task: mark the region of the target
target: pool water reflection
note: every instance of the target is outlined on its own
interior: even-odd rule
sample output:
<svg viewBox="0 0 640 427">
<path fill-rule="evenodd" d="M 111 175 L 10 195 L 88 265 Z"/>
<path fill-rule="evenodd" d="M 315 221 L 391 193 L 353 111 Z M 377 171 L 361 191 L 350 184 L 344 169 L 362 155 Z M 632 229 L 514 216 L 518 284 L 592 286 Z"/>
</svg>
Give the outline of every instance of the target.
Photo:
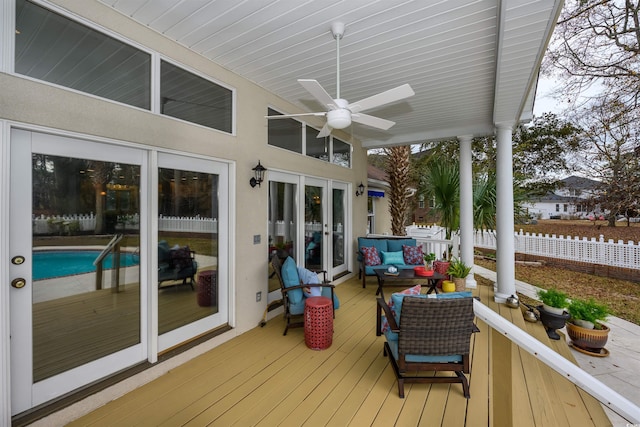
<svg viewBox="0 0 640 427">
<path fill-rule="evenodd" d="M 40 280 L 73 275 L 94 272 L 96 271 L 96 267 L 92 264 L 101 252 L 97 250 L 77 250 L 71 251 L 68 250 L 64 251 L 35 251 L 33 254 L 33 280 Z M 139 258 L 138 254 L 124 252 L 120 254 L 120 266 L 125 267 L 134 266 L 139 264 Z M 105 270 L 112 268 L 113 254 L 108 254 L 105 258 L 103 266 Z"/>
</svg>

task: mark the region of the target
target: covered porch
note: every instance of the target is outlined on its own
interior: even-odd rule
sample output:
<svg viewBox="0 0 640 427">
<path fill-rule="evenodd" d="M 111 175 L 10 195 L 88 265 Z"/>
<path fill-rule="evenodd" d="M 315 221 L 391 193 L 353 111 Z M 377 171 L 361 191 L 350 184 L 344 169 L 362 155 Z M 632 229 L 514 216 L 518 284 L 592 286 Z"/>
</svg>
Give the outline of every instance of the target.
<svg viewBox="0 0 640 427">
<path fill-rule="evenodd" d="M 465 399 L 458 384 L 414 384 L 406 386 L 406 399 L 399 399 L 395 377 L 386 357 L 382 353 L 384 338 L 375 335 L 375 286 L 362 287 L 355 277 L 337 287 L 342 305 L 335 319 L 333 345 L 325 351 L 312 351 L 305 346 L 303 329 L 294 329 L 282 337 L 284 325 L 280 316 L 272 319 L 263 328 L 257 327 L 181 365 L 143 386 L 118 397 L 100 393 L 90 399 L 105 399 L 105 405 L 74 421 L 70 425 L 344 425 L 533 426 L 607 426 L 611 424 L 599 402 L 478 319 L 479 331 L 472 339 L 472 363 L 470 379 L 471 399 Z M 541 324 L 524 322 L 520 311 L 494 302 L 493 288 L 487 281 L 479 279 L 479 286 L 473 291 L 483 303 L 563 356 L 574 361 L 565 341 L 549 341 Z M 82 402 L 35 423 L 41 425 L 62 424 L 73 419 L 73 411 L 82 406 Z"/>
</svg>

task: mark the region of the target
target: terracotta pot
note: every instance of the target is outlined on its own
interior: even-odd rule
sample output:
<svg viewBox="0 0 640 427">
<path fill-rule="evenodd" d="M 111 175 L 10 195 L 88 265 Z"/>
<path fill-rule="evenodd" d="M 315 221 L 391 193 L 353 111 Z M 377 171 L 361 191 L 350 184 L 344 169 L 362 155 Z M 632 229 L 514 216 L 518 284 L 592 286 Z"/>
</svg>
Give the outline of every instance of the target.
<svg viewBox="0 0 640 427">
<path fill-rule="evenodd" d="M 604 347 L 608 339 L 610 328 L 603 324 L 599 324 L 602 329 L 589 329 L 578 326 L 573 323 L 569 322 L 566 325 L 567 333 L 571 340 L 573 345 L 582 349 L 588 352 L 599 354 Z"/>
<path fill-rule="evenodd" d="M 435 271 L 436 272 L 447 276 L 448 279 L 447 271 L 450 265 L 450 262 L 446 261 L 439 261 L 437 260 L 433 262 L 433 267 Z M 438 288 L 442 288 L 443 279 L 442 281 L 442 279 L 438 281 L 437 286 Z"/>
</svg>

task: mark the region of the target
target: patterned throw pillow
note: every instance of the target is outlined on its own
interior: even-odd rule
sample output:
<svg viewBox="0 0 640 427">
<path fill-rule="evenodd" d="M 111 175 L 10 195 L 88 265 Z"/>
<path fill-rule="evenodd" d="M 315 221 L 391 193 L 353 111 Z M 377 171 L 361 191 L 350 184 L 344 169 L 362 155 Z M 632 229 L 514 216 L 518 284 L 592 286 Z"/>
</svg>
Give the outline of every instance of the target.
<svg viewBox="0 0 640 427">
<path fill-rule="evenodd" d="M 410 265 L 422 265 L 424 261 L 422 247 L 420 246 L 412 246 L 402 245 L 405 264 Z"/>
<path fill-rule="evenodd" d="M 394 294 L 413 295 L 420 295 L 421 291 L 421 285 L 417 285 L 413 287 Z M 383 315 L 381 321 L 381 332 L 384 333 L 390 329 L 386 316 Z M 398 317 L 394 309 L 394 304 L 393 299 L 388 300 L 388 305 L 393 315 L 397 319 Z"/>
<path fill-rule="evenodd" d="M 179 271 L 183 270 L 184 268 L 191 267 L 192 263 L 191 255 L 190 251 L 189 246 L 185 246 L 171 251 L 171 257 L 173 261 L 173 265 L 178 268 Z"/>
<path fill-rule="evenodd" d="M 376 248 L 374 247 L 362 247 L 361 250 L 365 264 L 368 266 L 372 266 L 381 265 L 381 261 Z"/>
</svg>

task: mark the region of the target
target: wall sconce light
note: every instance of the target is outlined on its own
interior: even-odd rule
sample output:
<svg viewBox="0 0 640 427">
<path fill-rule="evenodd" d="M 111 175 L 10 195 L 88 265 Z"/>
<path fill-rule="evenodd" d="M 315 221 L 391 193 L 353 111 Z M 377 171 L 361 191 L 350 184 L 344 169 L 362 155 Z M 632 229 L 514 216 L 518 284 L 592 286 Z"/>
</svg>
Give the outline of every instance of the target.
<svg viewBox="0 0 640 427">
<path fill-rule="evenodd" d="M 253 187 L 257 186 L 256 185 L 260 186 L 264 179 L 264 174 L 267 169 L 262 166 L 259 161 L 257 165 L 253 168 L 251 169 L 254 171 L 254 175 L 255 176 L 250 179 L 250 185 Z"/>
<path fill-rule="evenodd" d="M 364 194 L 364 188 L 365 188 L 362 182 L 358 185 L 356 192 L 356 196 L 360 196 Z"/>
</svg>

